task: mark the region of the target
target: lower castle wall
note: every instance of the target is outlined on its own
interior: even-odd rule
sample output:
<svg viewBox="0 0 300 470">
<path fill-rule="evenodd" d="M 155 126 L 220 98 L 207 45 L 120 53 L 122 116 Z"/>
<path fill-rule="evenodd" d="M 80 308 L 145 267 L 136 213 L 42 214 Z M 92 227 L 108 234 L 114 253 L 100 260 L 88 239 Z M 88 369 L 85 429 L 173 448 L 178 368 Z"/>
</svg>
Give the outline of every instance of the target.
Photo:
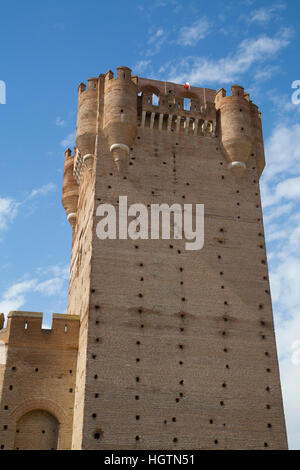
<svg viewBox="0 0 300 470">
<path fill-rule="evenodd" d="M 7 354 L 6 365 L 0 363 L 0 394 L 2 392 L 0 407 L 0 448 L 8 450 L 15 449 L 31 449 L 35 450 L 58 449 L 71 449 L 73 413 L 78 342 L 79 320 L 77 316 L 61 315 L 53 315 L 53 322 L 51 330 L 42 329 L 42 314 L 26 312 L 13 312 L 9 314 L 7 329 L 0 332 L 0 339 L 7 347 Z"/>
</svg>

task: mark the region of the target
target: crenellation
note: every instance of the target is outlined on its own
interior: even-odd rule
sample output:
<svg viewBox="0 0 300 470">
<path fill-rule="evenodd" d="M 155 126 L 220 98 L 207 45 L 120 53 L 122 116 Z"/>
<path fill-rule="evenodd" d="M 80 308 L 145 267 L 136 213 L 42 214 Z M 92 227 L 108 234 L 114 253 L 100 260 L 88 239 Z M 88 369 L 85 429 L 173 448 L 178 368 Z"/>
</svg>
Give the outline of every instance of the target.
<svg viewBox="0 0 300 470">
<path fill-rule="evenodd" d="M 138 122 L 142 127 L 157 128 L 160 130 L 165 130 L 175 132 L 184 132 L 190 135 L 214 135 L 213 131 L 216 125 L 216 110 L 213 102 L 204 101 L 205 92 L 198 91 L 198 93 L 186 91 L 183 92 L 177 85 L 175 89 L 169 87 L 168 93 L 162 93 L 160 87 L 147 84 L 142 87 L 138 81 L 141 95 L 138 98 Z M 195 120 L 202 121 L 199 127 L 201 133 L 195 132 Z M 163 125 L 165 115 L 167 120 L 170 115 L 170 121 L 174 124 Z M 212 123 L 212 129 L 206 126 L 202 126 L 206 121 Z M 189 100 L 188 105 L 189 109 L 185 109 L 185 100 Z M 159 122 L 155 124 L 160 118 L 161 126 Z M 156 101 L 154 102 L 154 96 Z"/>
<path fill-rule="evenodd" d="M 79 317 L 75 315 L 57 314 L 52 314 L 52 325 L 50 329 L 42 329 L 43 313 L 16 311 L 9 313 L 6 328 L 8 345 L 30 346 L 49 347 L 54 348 L 59 347 L 63 349 L 67 347 L 73 347 L 77 348 L 78 343 Z"/>
<path fill-rule="evenodd" d="M 98 77 L 93 77 L 88 79 L 88 90 L 93 91 L 97 90 L 98 83 L 99 79 Z"/>
<path fill-rule="evenodd" d="M 79 95 L 86 90 L 86 84 L 82 83 L 80 83 L 78 87 L 78 93 Z"/>
</svg>

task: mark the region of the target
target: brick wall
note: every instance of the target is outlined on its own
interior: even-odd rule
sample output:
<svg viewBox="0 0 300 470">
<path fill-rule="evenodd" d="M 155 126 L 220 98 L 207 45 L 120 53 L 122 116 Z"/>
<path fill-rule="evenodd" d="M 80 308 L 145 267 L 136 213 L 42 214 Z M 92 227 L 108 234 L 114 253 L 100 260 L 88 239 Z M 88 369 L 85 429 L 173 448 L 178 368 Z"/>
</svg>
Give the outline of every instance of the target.
<svg viewBox="0 0 300 470">
<path fill-rule="evenodd" d="M 91 290 L 89 320 L 83 437 L 83 449 L 186 449 L 190 448 L 223 449 L 286 448 L 286 440 L 271 306 L 257 171 L 254 157 L 248 163 L 248 168 L 243 177 L 236 179 L 226 170 L 226 162 L 217 138 L 179 135 L 148 129 L 139 129 L 128 167 L 122 174 L 117 171 L 104 140 L 100 139 L 96 175 L 96 205 L 102 202 L 116 203 L 120 195 L 128 195 L 128 203 L 205 203 L 205 245 L 202 251 L 184 251 L 184 241 L 152 240 L 94 240 L 91 271 Z"/>
<path fill-rule="evenodd" d="M 58 422 L 60 430 L 57 445 L 58 449 L 67 449 L 71 447 L 73 416 L 73 406 L 75 391 L 75 380 L 77 356 L 79 321 L 78 317 L 71 317 L 64 315 L 54 315 L 52 329 L 48 330 L 42 329 L 42 314 L 27 312 L 13 312 L 9 315 L 6 333 L 8 349 L 6 366 L 3 383 L 2 399 L 0 405 L 0 447 L 6 449 L 20 448 L 39 449 L 52 448 L 54 444 L 53 431 L 50 438 L 50 431 L 53 427 L 53 422 Z"/>
</svg>

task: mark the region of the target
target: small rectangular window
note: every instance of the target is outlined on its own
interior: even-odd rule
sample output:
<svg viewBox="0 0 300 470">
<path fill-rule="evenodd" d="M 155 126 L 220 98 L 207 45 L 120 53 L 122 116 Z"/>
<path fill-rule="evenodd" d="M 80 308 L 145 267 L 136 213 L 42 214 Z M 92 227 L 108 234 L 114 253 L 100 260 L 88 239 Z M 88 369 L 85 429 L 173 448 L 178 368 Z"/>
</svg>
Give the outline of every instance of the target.
<svg viewBox="0 0 300 470">
<path fill-rule="evenodd" d="M 152 105 L 154 106 L 158 106 L 159 104 L 159 100 L 157 95 L 153 94 L 152 95 Z"/>
<path fill-rule="evenodd" d="M 190 111 L 191 102 L 190 98 L 184 98 L 184 110 Z"/>
</svg>

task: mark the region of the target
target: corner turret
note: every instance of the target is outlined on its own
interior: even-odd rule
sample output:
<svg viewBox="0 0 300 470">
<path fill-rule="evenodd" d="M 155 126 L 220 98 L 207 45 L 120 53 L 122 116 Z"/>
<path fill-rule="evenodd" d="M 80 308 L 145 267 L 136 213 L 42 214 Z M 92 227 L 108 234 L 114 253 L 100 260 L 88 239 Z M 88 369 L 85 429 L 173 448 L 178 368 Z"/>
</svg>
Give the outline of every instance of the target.
<svg viewBox="0 0 300 470">
<path fill-rule="evenodd" d="M 127 67 L 117 67 L 117 77 L 113 79 L 113 74 L 110 70 L 105 76 L 104 95 L 104 118 L 103 127 L 104 133 L 108 141 L 108 145 L 114 161 L 119 169 L 128 158 L 131 147 L 136 137 L 137 131 L 137 85 L 131 76 L 131 70 Z"/>
<path fill-rule="evenodd" d="M 69 223 L 70 221 L 73 231 L 76 225 L 77 211 L 78 202 L 79 194 L 79 187 L 74 177 L 74 156 L 71 155 L 71 150 L 67 149 L 65 153 L 65 158 L 64 171 L 63 182 L 62 203 L 65 209 Z"/>
<path fill-rule="evenodd" d="M 89 79 L 88 80 L 88 87 L 86 90 L 86 85 L 82 83 L 79 85 L 78 92 L 78 110 L 77 121 L 76 144 L 79 151 L 82 156 L 82 160 L 88 168 L 91 168 L 94 160 L 97 128 L 97 111 L 98 91 L 100 80 L 94 77 Z"/>
<path fill-rule="evenodd" d="M 255 154 L 260 175 L 264 166 L 264 161 L 263 146 L 260 121 L 257 108 L 250 100 L 248 94 L 244 92 L 244 88 L 237 85 L 231 85 L 232 95 L 226 97 L 226 91 L 222 88 L 216 93 L 215 103 L 218 113 L 220 138 L 227 157 L 229 162 L 228 167 L 234 174 L 239 175 L 244 172 L 250 156 Z"/>
</svg>

